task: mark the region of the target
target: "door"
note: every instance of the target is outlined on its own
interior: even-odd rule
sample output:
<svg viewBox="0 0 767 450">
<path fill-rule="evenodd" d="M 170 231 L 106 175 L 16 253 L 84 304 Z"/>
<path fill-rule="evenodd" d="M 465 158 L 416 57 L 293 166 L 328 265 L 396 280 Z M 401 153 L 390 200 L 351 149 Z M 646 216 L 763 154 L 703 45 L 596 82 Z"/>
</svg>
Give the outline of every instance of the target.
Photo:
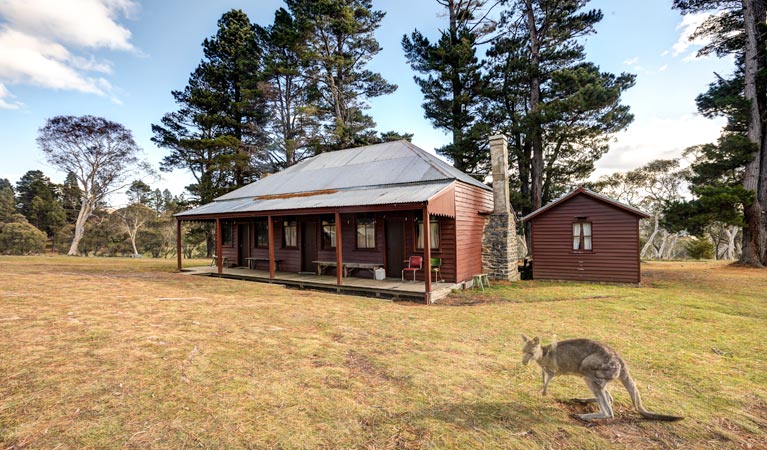
<svg viewBox="0 0 767 450">
<path fill-rule="evenodd" d="M 404 250 L 404 222 L 400 219 L 393 218 L 389 219 L 387 218 L 385 223 L 386 231 L 386 267 L 387 277 L 400 278 L 403 267 L 403 260 L 405 259 Z"/>
<path fill-rule="evenodd" d="M 250 257 L 249 252 L 250 245 L 249 242 L 249 228 L 248 224 L 238 224 L 237 230 L 238 234 L 237 238 L 238 246 L 238 266 L 248 266 L 246 258 Z"/>
<path fill-rule="evenodd" d="M 317 226 L 316 222 L 301 222 L 301 253 L 302 257 L 301 270 L 304 272 L 316 272 L 316 266 L 313 261 L 317 260 Z"/>
</svg>

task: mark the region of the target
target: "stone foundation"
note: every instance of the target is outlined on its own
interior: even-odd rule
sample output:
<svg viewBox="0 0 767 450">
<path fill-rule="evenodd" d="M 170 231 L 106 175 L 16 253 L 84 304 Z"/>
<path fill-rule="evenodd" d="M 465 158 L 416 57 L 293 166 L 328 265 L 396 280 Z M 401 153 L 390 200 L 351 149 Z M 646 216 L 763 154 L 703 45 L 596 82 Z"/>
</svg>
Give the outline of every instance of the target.
<svg viewBox="0 0 767 450">
<path fill-rule="evenodd" d="M 521 278 L 517 269 L 517 235 L 513 215 L 501 213 L 492 213 L 489 218 L 483 233 L 482 252 L 483 273 L 487 273 L 489 278 L 493 280 L 516 281 Z"/>
</svg>

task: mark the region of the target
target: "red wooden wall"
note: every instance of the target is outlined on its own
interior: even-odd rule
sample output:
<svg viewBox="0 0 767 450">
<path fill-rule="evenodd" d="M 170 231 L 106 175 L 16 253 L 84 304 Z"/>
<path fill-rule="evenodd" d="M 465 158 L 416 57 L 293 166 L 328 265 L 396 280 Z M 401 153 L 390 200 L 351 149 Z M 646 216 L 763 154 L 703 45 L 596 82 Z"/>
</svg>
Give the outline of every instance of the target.
<svg viewBox="0 0 767 450">
<path fill-rule="evenodd" d="M 487 218 L 486 214 L 493 211 L 493 201 L 492 192 L 460 182 L 456 182 L 455 198 L 456 206 L 456 219 L 455 223 L 456 241 L 454 261 L 457 261 L 456 276 L 456 282 L 471 280 L 474 275 L 483 273 L 482 260 L 482 237 Z"/>
<path fill-rule="evenodd" d="M 585 195 L 577 195 L 531 219 L 532 231 L 533 279 L 574 280 L 639 283 L 640 279 L 639 250 L 639 220 L 638 216 Z M 572 246 L 572 224 L 579 217 L 586 217 L 592 224 L 592 251 L 573 251 Z"/>
</svg>

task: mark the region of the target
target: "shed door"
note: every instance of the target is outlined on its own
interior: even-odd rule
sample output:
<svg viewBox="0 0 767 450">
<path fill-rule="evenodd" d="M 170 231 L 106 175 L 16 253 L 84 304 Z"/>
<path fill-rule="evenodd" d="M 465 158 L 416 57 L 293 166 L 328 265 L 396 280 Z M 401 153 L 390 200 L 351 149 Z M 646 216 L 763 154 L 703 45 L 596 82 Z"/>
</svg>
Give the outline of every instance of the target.
<svg viewBox="0 0 767 450">
<path fill-rule="evenodd" d="M 403 267 L 404 253 L 404 224 L 402 219 L 387 219 L 385 224 L 386 228 L 386 267 L 387 277 L 392 277 L 396 278 L 401 276 Z"/>
<path fill-rule="evenodd" d="M 314 222 L 301 222 L 301 251 L 302 257 L 301 270 L 305 272 L 315 272 L 316 267 L 313 263 L 313 261 L 317 260 L 317 224 Z"/>
</svg>

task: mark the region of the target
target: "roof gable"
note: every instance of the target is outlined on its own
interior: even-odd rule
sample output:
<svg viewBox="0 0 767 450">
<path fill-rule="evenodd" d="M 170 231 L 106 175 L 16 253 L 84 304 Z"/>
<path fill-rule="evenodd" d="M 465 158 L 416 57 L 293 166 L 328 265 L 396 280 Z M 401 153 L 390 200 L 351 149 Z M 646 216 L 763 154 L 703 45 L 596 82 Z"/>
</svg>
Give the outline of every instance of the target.
<svg viewBox="0 0 767 450">
<path fill-rule="evenodd" d="M 558 205 L 562 204 L 579 195 L 584 195 L 604 203 L 640 217 L 641 218 L 648 218 L 651 216 L 638 209 L 587 189 L 583 187 L 578 187 L 578 188 L 563 196 L 555 200 L 522 218 L 522 221 L 528 221 L 552 209 Z"/>
<path fill-rule="evenodd" d="M 452 180 L 459 180 L 489 190 L 487 186 L 436 157 L 404 140 L 325 153 L 312 157 L 286 169 L 217 198 L 216 200 L 228 200 L 269 195 L 291 194 L 332 189 L 343 189 Z"/>
</svg>

